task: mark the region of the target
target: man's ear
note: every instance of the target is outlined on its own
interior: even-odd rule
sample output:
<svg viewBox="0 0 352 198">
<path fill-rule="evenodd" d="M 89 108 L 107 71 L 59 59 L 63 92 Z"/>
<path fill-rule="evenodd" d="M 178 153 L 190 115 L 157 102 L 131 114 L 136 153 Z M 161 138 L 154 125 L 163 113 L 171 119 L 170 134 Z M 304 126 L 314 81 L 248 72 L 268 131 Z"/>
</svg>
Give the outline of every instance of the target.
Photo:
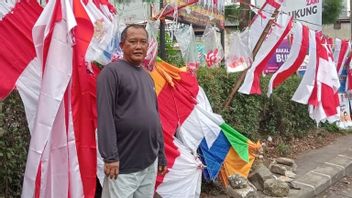
<svg viewBox="0 0 352 198">
<path fill-rule="evenodd" d="M 123 47 L 123 42 L 120 42 L 119 45 L 122 50 Z"/>
</svg>

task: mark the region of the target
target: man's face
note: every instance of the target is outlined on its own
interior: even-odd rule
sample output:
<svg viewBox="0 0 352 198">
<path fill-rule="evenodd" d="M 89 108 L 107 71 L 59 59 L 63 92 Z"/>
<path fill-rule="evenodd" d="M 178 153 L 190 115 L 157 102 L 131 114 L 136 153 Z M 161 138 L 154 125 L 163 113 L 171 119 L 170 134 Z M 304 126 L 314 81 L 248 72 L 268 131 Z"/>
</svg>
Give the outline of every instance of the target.
<svg viewBox="0 0 352 198">
<path fill-rule="evenodd" d="M 140 65 L 144 60 L 148 47 L 148 40 L 147 35 L 144 29 L 131 27 L 127 30 L 126 35 L 126 39 L 120 45 L 121 48 L 123 52 L 123 56 L 125 60 L 135 65 Z"/>
</svg>

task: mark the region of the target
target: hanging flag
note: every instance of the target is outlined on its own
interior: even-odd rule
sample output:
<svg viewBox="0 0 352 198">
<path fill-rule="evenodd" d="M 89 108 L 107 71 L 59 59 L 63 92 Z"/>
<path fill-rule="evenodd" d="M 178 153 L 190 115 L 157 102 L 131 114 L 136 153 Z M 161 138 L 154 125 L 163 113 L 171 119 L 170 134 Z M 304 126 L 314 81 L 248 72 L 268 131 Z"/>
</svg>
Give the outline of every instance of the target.
<svg viewBox="0 0 352 198">
<path fill-rule="evenodd" d="M 32 27 L 39 16 L 42 10 L 39 4 L 34 0 L 30 1 L 22 1 L 16 4 L 16 5 L 12 12 L 4 16 L 0 22 L 0 41 L 2 45 L 0 49 L 0 65 L 2 72 L 0 72 L 0 77 L 1 81 L 0 86 L 0 100 L 2 100 L 8 96 L 14 88 L 19 77 L 28 65 L 35 64 L 35 51 L 32 39 Z"/>
<path fill-rule="evenodd" d="M 266 0 L 260 10 L 252 10 L 257 13 L 256 14 L 253 19 L 250 25 L 249 30 L 250 45 L 249 45 L 251 52 L 253 51 L 261 36 L 264 31 L 265 27 L 266 27 L 270 20 L 272 20 L 272 16 L 276 9 L 279 10 L 281 6 L 282 0 L 280 1 L 270 0 Z"/>
<path fill-rule="evenodd" d="M 268 88 L 268 94 L 266 95 L 270 96 L 272 92 L 273 89 L 277 87 L 281 84 L 290 76 L 296 72 L 297 70 L 302 64 L 304 60 L 308 50 L 309 42 L 309 30 L 307 26 L 303 26 L 301 23 L 297 22 L 294 26 L 292 31 L 293 35 L 293 42 L 291 48 L 290 54 L 289 54 L 287 59 L 284 63 L 273 75 L 270 80 Z"/>
<path fill-rule="evenodd" d="M 85 197 L 95 197 L 97 164 L 97 154 L 95 134 L 97 116 L 96 103 L 96 78 L 99 72 L 98 66 L 92 64 L 90 68 L 88 63 L 85 59 L 88 47 L 92 39 L 94 32 L 94 23 L 97 18 L 95 17 L 104 17 L 102 15 L 91 0 L 73 0 L 73 9 L 74 17 L 77 21 L 77 25 L 74 29 L 75 43 L 73 51 L 72 92 L 72 108 L 73 124 L 76 140 L 79 165 L 79 169 L 81 173 L 84 193 Z"/>
<path fill-rule="evenodd" d="M 348 40 L 342 40 L 337 38 L 336 40 L 335 38 L 335 49 L 333 55 L 334 60 L 336 64 L 336 68 L 339 76 L 340 76 L 344 67 L 346 61 L 351 50 L 350 43 Z"/>
<path fill-rule="evenodd" d="M 36 53 L 39 61 L 40 69 L 33 77 L 39 77 L 38 73 L 42 73 L 38 84 L 40 92 L 32 98 L 38 98 L 35 121 L 33 125 L 23 186 L 22 196 L 31 197 L 52 197 L 83 196 L 82 183 L 80 179 L 80 172 L 73 167 L 78 167 L 76 147 L 73 134 L 72 121 L 70 117 L 70 106 L 68 93 L 70 89 L 70 83 L 72 72 L 72 41 L 71 32 L 76 23 L 73 17 L 72 9 L 68 1 L 63 0 L 59 1 L 49 1 L 33 28 L 33 42 L 36 47 Z M 26 90 L 26 86 L 19 86 L 20 92 L 22 97 L 28 96 L 31 92 Z"/>
<path fill-rule="evenodd" d="M 279 14 L 276 24 L 271 27 L 270 31 L 260 48 L 256 56 L 252 65 L 248 71 L 247 70 L 246 76 L 242 85 L 239 89 L 239 93 L 250 94 L 261 94 L 260 81 L 260 76 L 264 70 L 268 62 L 281 42 L 286 36 L 290 32 L 292 25 L 292 17 L 285 14 Z"/>
<path fill-rule="evenodd" d="M 333 122 L 339 119 L 339 104 L 337 91 L 340 85 L 336 69 L 334 65 L 333 58 L 331 52 L 323 41 L 320 34 L 310 30 L 310 34 L 309 39 L 310 43 L 308 68 L 303 78 L 292 99 L 297 102 L 309 105 L 309 109 L 310 117 L 318 123 L 322 121 L 328 120 L 329 122 Z"/>
</svg>

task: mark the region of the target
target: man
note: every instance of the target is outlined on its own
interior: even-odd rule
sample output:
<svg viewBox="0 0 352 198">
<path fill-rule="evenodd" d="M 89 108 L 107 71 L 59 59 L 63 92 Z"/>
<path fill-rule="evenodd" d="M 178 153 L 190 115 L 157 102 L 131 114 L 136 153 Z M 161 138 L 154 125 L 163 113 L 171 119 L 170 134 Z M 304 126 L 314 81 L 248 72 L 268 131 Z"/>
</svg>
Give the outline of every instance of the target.
<svg viewBox="0 0 352 198">
<path fill-rule="evenodd" d="M 98 133 L 98 144 L 100 153 L 104 160 L 104 171 L 106 175 L 103 186 L 102 196 L 118 198 L 139 197 L 144 198 L 153 197 L 157 171 L 160 174 L 165 174 L 166 170 L 166 163 L 161 125 L 157 107 L 157 100 L 153 80 L 141 65 L 145 58 L 148 46 L 148 35 L 144 27 L 139 25 L 128 25 L 122 33 L 120 45 L 123 52 L 123 59 L 105 66 L 99 75 L 97 82 Z"/>
</svg>

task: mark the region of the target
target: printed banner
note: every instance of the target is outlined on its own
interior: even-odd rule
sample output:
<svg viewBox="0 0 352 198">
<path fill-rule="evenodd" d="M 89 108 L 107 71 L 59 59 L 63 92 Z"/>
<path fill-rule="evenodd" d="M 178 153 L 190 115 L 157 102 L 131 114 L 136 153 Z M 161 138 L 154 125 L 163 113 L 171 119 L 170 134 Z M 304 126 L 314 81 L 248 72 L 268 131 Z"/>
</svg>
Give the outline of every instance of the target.
<svg viewBox="0 0 352 198">
<path fill-rule="evenodd" d="M 284 39 L 280 45 L 276 50 L 274 54 L 269 61 L 264 72 L 267 73 L 275 73 L 279 68 L 287 59 L 288 56 L 290 52 L 290 44 L 288 40 L 289 39 Z"/>
<path fill-rule="evenodd" d="M 282 11 L 294 17 L 294 19 L 298 19 L 303 24 L 314 30 L 321 31 L 322 29 L 322 0 L 287 0 L 282 3 Z M 257 0 L 256 6 L 261 7 L 264 3 L 267 0 Z"/>
<path fill-rule="evenodd" d="M 352 125 L 350 110 L 350 105 L 352 104 L 352 100 L 350 100 L 347 96 L 347 94 L 343 93 L 341 94 L 339 94 L 340 106 L 340 121 L 337 122 L 337 126 L 340 128 L 345 129 L 351 127 Z"/>
</svg>

